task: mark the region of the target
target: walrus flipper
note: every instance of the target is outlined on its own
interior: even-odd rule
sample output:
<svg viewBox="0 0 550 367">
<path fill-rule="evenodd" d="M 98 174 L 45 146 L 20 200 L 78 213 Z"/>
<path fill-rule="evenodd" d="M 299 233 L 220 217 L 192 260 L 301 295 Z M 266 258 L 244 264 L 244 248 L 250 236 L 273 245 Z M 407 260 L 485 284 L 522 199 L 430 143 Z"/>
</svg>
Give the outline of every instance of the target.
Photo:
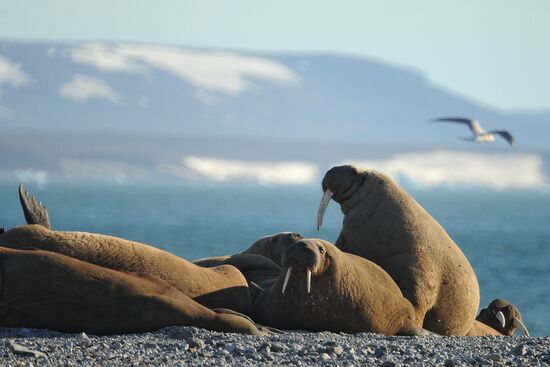
<svg viewBox="0 0 550 367">
<path fill-rule="evenodd" d="M 49 229 L 52 229 L 50 221 L 47 208 L 39 201 L 33 196 L 28 193 L 25 189 L 23 185 L 19 185 L 19 196 L 22 207 L 27 224 L 36 224 L 41 225 Z"/>
</svg>

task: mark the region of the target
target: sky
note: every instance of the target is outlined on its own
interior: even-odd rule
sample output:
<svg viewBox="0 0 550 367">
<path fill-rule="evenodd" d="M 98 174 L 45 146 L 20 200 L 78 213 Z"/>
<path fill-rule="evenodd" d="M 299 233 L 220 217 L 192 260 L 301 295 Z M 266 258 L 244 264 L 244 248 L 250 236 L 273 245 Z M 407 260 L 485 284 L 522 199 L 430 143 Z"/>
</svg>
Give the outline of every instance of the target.
<svg viewBox="0 0 550 367">
<path fill-rule="evenodd" d="M 371 57 L 421 71 L 432 81 L 450 90 L 475 99 L 491 107 L 507 111 L 518 110 L 550 110 L 550 28 L 548 24 L 550 2 L 542 0 L 528 0 L 516 2 L 462 0 L 458 1 L 420 0 L 414 2 L 402 0 L 372 1 L 296 1 L 282 0 L 269 2 L 252 0 L 150 1 L 104 0 L 84 1 L 62 0 L 39 1 L 23 0 L 0 0 L 0 39 L 8 40 L 55 41 L 82 40 L 147 42 L 202 47 L 273 52 L 329 52 Z"/>
</svg>

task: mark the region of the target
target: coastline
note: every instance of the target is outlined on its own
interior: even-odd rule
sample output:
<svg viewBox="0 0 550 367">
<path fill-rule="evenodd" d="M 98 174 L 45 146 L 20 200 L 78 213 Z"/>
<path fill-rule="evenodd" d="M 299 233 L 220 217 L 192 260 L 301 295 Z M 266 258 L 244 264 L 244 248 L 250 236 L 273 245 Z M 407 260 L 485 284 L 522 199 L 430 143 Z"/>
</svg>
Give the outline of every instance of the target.
<svg viewBox="0 0 550 367">
<path fill-rule="evenodd" d="M 156 366 L 191 365 L 293 365 L 297 366 L 336 365 L 429 366 L 455 366 L 478 365 L 509 366 L 528 366 L 550 364 L 550 337 L 399 337 L 368 333 L 352 334 L 323 332 L 315 333 L 295 331 L 261 337 L 237 334 L 216 332 L 190 327 L 167 327 L 154 332 L 106 336 L 87 335 L 83 333 L 70 334 L 46 330 L 19 328 L 0 328 L 0 351 L 3 366 L 78 366 L 82 365 L 105 366 L 151 365 Z"/>
</svg>

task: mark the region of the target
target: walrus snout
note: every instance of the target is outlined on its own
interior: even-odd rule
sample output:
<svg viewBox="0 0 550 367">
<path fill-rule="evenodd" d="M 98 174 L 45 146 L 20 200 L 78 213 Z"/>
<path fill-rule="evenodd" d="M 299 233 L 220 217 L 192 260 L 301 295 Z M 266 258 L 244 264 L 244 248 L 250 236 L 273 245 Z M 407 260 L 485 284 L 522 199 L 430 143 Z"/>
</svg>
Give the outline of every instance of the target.
<svg viewBox="0 0 550 367">
<path fill-rule="evenodd" d="M 343 201 L 352 196 L 359 187 L 360 180 L 357 179 L 360 177 L 360 173 L 357 167 L 351 165 L 335 166 L 328 171 L 327 171 L 322 181 L 323 196 L 318 209 L 317 218 L 317 229 L 318 231 L 322 223 L 325 211 L 331 199 L 340 204 Z"/>
<path fill-rule="evenodd" d="M 299 242 L 287 249 L 283 255 L 282 260 L 282 266 L 286 268 L 291 267 L 295 268 L 308 269 L 313 270 L 318 260 L 319 254 L 317 247 L 308 244 L 304 242 Z"/>
<path fill-rule="evenodd" d="M 294 269 L 298 272 L 305 272 L 307 294 L 309 294 L 311 290 L 311 282 L 312 272 L 316 272 L 320 257 L 319 249 L 315 245 L 301 241 L 300 241 L 287 249 L 284 253 L 282 259 L 282 266 L 287 269 L 286 272 L 284 282 L 282 288 L 282 293 L 285 292 L 290 276 Z"/>
</svg>

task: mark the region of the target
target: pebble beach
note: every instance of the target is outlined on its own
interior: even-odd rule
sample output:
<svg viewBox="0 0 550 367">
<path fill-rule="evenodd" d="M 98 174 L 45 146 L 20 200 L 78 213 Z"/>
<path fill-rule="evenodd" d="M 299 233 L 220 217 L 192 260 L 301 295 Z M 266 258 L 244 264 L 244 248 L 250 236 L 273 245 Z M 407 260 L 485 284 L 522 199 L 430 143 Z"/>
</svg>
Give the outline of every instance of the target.
<svg viewBox="0 0 550 367">
<path fill-rule="evenodd" d="M 45 330 L 0 328 L 0 352 L 2 366 L 177 366 L 191 365 L 222 366 L 236 365 L 245 366 L 270 365 L 315 366 L 320 365 L 371 366 L 523 366 L 550 365 L 550 337 L 399 337 L 368 333 L 352 334 L 322 332 L 316 333 L 295 331 L 261 337 L 209 331 L 192 327 L 169 327 L 153 332 L 121 335 L 101 336 L 88 335 L 84 333 L 70 334 Z"/>
</svg>

